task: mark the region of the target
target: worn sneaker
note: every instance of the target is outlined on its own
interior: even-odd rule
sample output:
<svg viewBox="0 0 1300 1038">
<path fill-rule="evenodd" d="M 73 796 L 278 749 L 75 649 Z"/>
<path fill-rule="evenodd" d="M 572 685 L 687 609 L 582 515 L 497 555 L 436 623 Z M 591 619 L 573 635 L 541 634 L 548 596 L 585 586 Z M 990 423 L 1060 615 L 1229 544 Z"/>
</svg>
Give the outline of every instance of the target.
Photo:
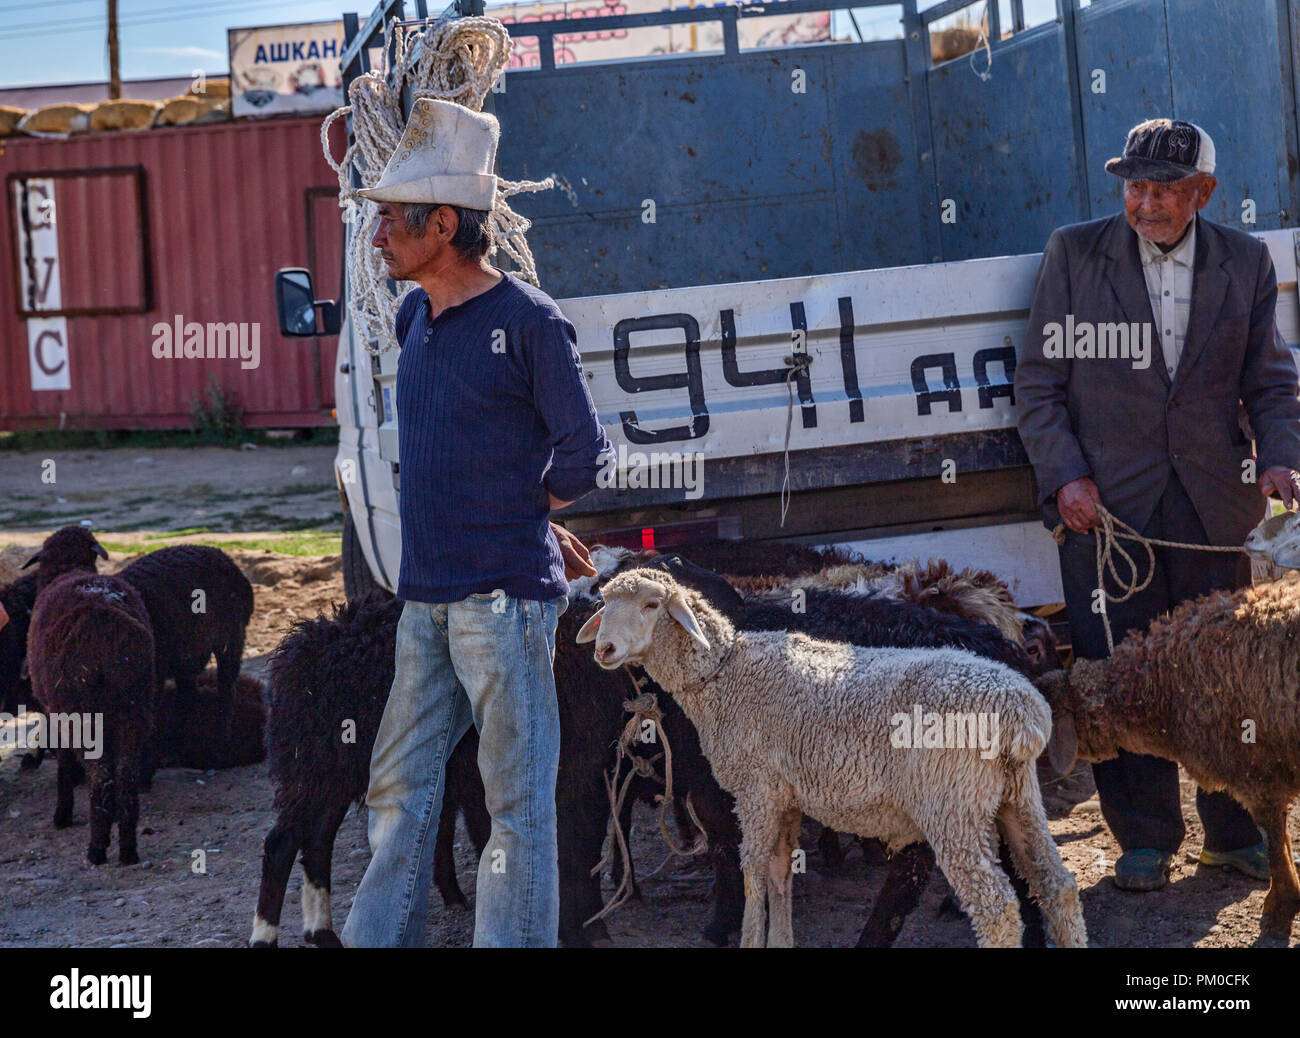
<svg viewBox="0 0 1300 1038">
<path fill-rule="evenodd" d="M 1158 890 L 1167 884 L 1172 864 L 1173 856 L 1152 848 L 1143 848 L 1124 852 L 1116 862 L 1114 880 L 1116 886 L 1124 890 L 1141 892 Z"/>
<path fill-rule="evenodd" d="M 1231 868 L 1251 878 L 1258 880 L 1266 880 L 1270 878 L 1267 844 L 1262 842 L 1255 845 L 1231 851 L 1213 851 L 1202 849 L 1197 859 L 1200 865 Z"/>
</svg>

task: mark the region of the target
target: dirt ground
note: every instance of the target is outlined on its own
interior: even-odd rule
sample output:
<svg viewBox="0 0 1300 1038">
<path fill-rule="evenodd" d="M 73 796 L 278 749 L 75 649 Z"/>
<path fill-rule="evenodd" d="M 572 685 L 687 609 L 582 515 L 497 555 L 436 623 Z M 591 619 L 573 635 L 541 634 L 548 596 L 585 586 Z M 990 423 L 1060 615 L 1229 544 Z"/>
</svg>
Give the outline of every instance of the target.
<svg viewBox="0 0 1300 1038">
<path fill-rule="evenodd" d="M 0 748 L 0 946 L 240 946 L 248 939 L 258 890 L 262 841 L 273 824 L 272 792 L 264 764 L 215 772 L 162 769 L 141 802 L 140 866 L 109 864 L 95 868 L 86 863 L 88 796 L 84 786 L 77 790 L 73 827 L 56 832 L 50 823 L 55 799 L 55 768 L 51 760 L 34 772 L 20 772 L 18 751 Z M 76 452 L 58 466 L 66 479 L 81 470 L 82 511 L 93 510 L 101 539 L 125 541 L 147 532 L 209 524 L 195 516 L 228 512 L 223 527 L 246 538 L 271 530 L 339 526 L 328 447 L 256 451 L 151 451 L 149 465 L 138 465 L 130 451 Z M 1194 809 L 1194 787 L 1184 779 L 1182 793 L 1188 833 L 1167 888 L 1140 896 L 1117 891 L 1110 879 L 1119 849 L 1102 820 L 1086 764 L 1065 780 L 1044 780 L 1045 800 L 1061 855 L 1079 882 L 1091 943 L 1099 947 L 1242 947 L 1256 943 L 1265 884 L 1194 864 L 1202 833 Z M 618 909 L 607 921 L 617 946 L 703 946 L 699 931 L 709 916 L 711 877 L 695 859 L 669 860 L 652 813 L 641 807 L 634 823 L 633 851 L 643 896 Z M 312 616 L 343 596 L 338 555 L 307 556 L 231 548 L 230 552 L 255 586 L 255 611 L 244 667 L 254 675 L 293 619 Z M 795 879 L 795 942 L 805 946 L 852 947 L 885 871 L 842 836 L 849 855 L 837 875 L 824 868 L 815 844 L 816 827 L 805 825 L 809 870 Z M 917 947 L 974 946 L 966 920 L 938 915 L 947 885 L 936 871 L 921 904 L 908 920 L 897 944 Z M 444 908 L 435 892 L 431 900 L 428 944 L 444 948 L 470 944 L 476 860 L 462 830 L 456 848 L 459 881 L 472 909 Z M 334 918 L 341 927 L 368 858 L 364 812 L 350 812 L 339 833 L 334 856 Z M 27 521 L 0 516 L 0 581 L 7 581 L 48 531 L 82 516 L 72 509 L 66 517 Z M 301 873 L 296 867 L 283 919 L 282 946 L 301 946 L 299 901 Z M 18 486 L 40 495 L 10 456 L 0 456 L 0 502 Z M 269 502 L 262 490 L 280 485 L 297 464 L 306 468 L 302 493 Z M 165 499 L 183 501 L 183 514 L 165 511 Z M 103 569 L 111 572 L 129 560 L 116 553 Z M 127 505 L 148 495 L 164 503 Z"/>
</svg>

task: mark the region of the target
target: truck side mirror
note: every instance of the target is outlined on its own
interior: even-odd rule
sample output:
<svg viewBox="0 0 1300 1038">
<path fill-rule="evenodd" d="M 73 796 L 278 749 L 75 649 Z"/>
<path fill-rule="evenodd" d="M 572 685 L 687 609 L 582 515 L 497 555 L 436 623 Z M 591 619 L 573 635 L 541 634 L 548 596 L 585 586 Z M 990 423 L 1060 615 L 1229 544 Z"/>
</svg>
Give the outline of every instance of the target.
<svg viewBox="0 0 1300 1038">
<path fill-rule="evenodd" d="M 275 274 L 275 288 L 278 319 L 280 334 L 290 337 L 307 337 L 338 334 L 341 324 L 339 308 L 334 300 L 315 300 L 310 271 L 304 268 L 282 268 Z"/>
</svg>

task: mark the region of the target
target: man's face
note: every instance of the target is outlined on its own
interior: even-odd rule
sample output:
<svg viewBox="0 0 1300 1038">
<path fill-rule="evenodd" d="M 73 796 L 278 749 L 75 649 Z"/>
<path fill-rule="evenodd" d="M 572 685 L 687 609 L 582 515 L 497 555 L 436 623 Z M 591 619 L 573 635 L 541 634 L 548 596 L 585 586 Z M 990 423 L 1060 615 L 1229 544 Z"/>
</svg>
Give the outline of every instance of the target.
<svg viewBox="0 0 1300 1038">
<path fill-rule="evenodd" d="M 440 247 L 439 236 L 428 232 L 435 224 L 438 210 L 433 212 L 426 223 L 426 234 L 422 237 L 416 237 L 408 230 L 405 220 L 405 204 L 393 202 L 381 202 L 378 209 L 379 218 L 371 244 L 380 250 L 387 267 L 388 276 L 395 280 L 415 280 L 418 272 L 428 267 Z"/>
<path fill-rule="evenodd" d="M 1140 180 L 1124 181 L 1123 196 L 1127 222 L 1140 236 L 1157 244 L 1171 245 L 1177 242 L 1196 213 L 1208 203 L 1217 183 L 1215 177 L 1199 173 L 1172 183 L 1162 183 Z"/>
</svg>

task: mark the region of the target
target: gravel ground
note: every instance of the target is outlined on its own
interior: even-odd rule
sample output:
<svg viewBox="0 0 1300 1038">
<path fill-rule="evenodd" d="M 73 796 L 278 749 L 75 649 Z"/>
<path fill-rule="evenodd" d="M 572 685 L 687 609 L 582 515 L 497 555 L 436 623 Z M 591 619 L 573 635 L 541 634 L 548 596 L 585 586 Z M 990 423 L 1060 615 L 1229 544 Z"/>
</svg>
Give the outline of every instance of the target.
<svg viewBox="0 0 1300 1038">
<path fill-rule="evenodd" d="M 272 792 L 263 764 L 213 773 L 162 769 L 141 804 L 141 865 L 129 867 L 86 864 L 88 793 L 78 788 L 73 827 L 57 832 L 50 823 L 55 797 L 55 769 L 51 761 L 35 772 L 20 772 L 15 751 L 0 748 L 0 863 L 7 895 L 0 899 L 0 946 L 236 946 L 246 942 L 257 897 L 262 841 L 273 823 Z M 40 456 L 5 454 L 0 474 L 0 569 L 0 580 L 7 580 L 45 535 L 64 522 L 93 517 L 103 539 L 147 538 L 147 530 L 212 525 L 242 539 L 313 524 L 336 531 L 340 522 L 331 466 L 333 447 L 292 447 L 243 452 L 216 449 L 55 453 L 58 492 L 39 483 Z M 1188 834 L 1167 889 L 1142 896 L 1120 892 L 1110 881 L 1118 848 L 1101 818 L 1086 764 L 1064 781 L 1043 781 L 1052 830 L 1066 864 L 1079 880 L 1091 942 L 1098 947 L 1248 946 L 1257 942 L 1265 884 L 1193 863 L 1202 838 L 1189 781 L 1182 788 Z M 627 946 L 688 946 L 704 944 L 698 933 L 708 916 L 711 879 L 694 859 L 663 862 L 667 853 L 651 813 L 640 807 L 632 840 L 642 894 L 608 919 L 615 944 Z M 245 668 L 254 672 L 294 618 L 315 615 L 343 597 L 338 557 L 231 550 L 256 589 L 256 615 L 250 634 Z M 852 843 L 843 869 L 834 874 L 822 867 L 811 822 L 804 832 L 810 870 L 795 880 L 796 943 L 809 946 L 852 946 L 885 871 Z M 947 886 L 937 871 L 898 940 L 903 946 L 974 946 L 967 922 L 938 915 Z M 351 812 L 340 830 L 334 856 L 334 919 L 341 925 L 368 858 L 363 812 Z M 462 908 L 444 909 L 435 893 L 430 911 L 429 944 L 465 947 L 472 936 L 472 914 Z M 283 945 L 300 945 L 299 871 L 295 870 L 284 918 Z M 456 851 L 460 885 L 472 899 L 476 861 L 462 832 Z M 58 507 L 59 517 L 35 518 L 30 513 Z M 116 554 L 104 569 L 111 572 L 128 560 Z M 302 491 L 274 497 L 297 479 Z"/>
</svg>

